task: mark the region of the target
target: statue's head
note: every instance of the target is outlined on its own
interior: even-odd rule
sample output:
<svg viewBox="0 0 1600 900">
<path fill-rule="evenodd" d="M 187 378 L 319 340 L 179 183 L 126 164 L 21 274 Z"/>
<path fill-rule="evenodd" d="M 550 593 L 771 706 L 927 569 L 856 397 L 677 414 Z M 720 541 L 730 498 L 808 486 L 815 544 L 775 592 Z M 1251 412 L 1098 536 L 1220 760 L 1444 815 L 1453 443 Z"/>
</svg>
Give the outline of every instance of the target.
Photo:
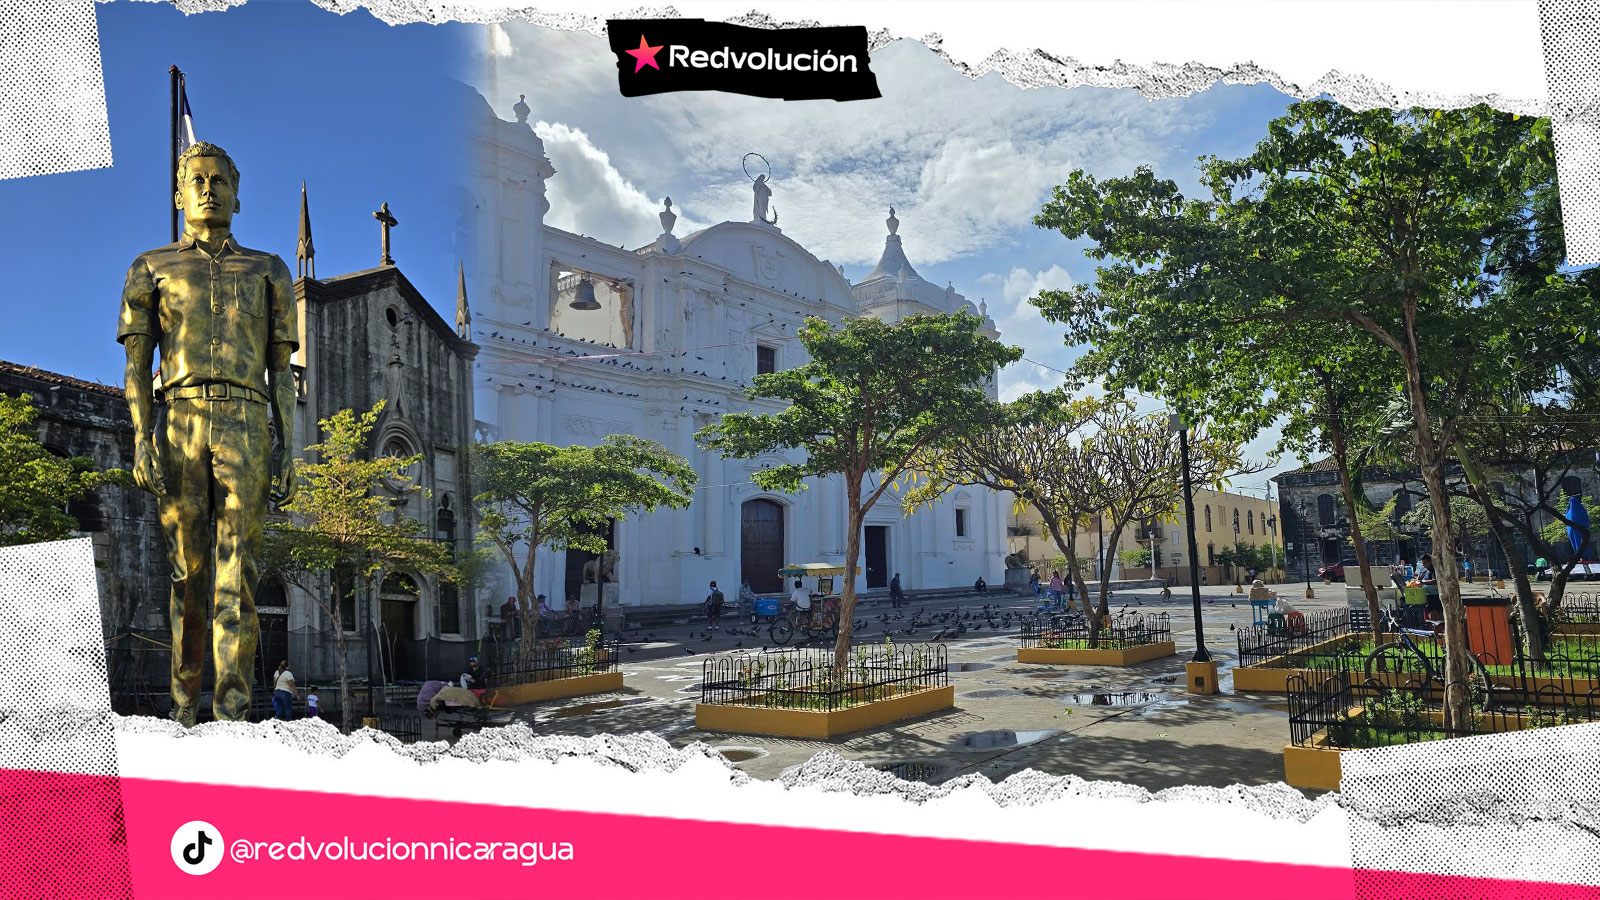
<svg viewBox="0 0 1600 900">
<path fill-rule="evenodd" d="M 186 222 L 226 227 L 240 207 L 238 199 L 239 173 L 235 164 L 222 148 L 207 142 L 197 142 L 184 150 L 180 156 L 176 173 L 178 189 L 174 199 L 176 207 L 183 212 Z"/>
</svg>

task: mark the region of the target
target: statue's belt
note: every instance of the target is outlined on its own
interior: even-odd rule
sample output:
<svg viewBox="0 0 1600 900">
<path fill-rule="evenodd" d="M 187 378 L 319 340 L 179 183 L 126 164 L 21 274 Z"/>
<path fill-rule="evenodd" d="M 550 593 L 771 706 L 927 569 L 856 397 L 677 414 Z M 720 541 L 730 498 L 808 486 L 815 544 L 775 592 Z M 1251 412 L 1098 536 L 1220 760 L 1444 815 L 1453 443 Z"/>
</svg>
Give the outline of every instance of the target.
<svg viewBox="0 0 1600 900">
<path fill-rule="evenodd" d="M 211 382 L 188 387 L 163 389 L 160 394 L 164 400 L 196 399 L 213 400 L 228 400 L 237 399 L 266 405 L 269 401 L 267 395 L 254 389 L 229 383 Z"/>
</svg>

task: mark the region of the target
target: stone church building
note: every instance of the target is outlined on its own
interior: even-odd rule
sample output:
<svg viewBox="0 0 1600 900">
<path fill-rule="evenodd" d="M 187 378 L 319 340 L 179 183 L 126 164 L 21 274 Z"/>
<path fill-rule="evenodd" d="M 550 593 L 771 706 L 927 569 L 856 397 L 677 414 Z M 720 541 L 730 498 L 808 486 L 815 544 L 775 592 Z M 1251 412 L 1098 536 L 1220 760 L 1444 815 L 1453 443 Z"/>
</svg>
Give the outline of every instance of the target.
<svg viewBox="0 0 1600 900">
<path fill-rule="evenodd" d="M 949 286 L 936 286 L 918 275 L 905 250 L 892 209 L 879 263 L 856 284 L 767 219 L 765 184 L 757 185 L 751 218 L 678 235 L 670 199 L 663 202 L 660 235 L 647 246 L 628 248 L 547 225 L 546 182 L 556 174 L 519 101 L 515 121 L 501 120 L 481 97 L 466 198 L 478 239 L 476 258 L 468 261 L 469 280 L 481 289 L 473 315 L 480 354 L 475 410 L 491 438 L 564 444 L 596 443 L 609 434 L 627 433 L 657 441 L 691 461 L 700 478 L 691 507 L 629 517 L 612 525 L 608 539 L 617 559 L 606 593 L 624 608 L 700 603 L 714 579 L 732 599 L 742 579 L 759 592 L 780 591 L 779 569 L 789 563 L 842 563 L 846 544 L 843 484 L 838 477 L 814 481 L 794 494 L 767 492 L 750 476 L 781 459 L 730 460 L 698 449 L 692 435 L 729 412 L 777 411 L 776 403 L 746 400 L 743 393 L 755 374 L 801 366 L 807 358 L 795 335 L 808 315 L 836 322 L 867 314 L 892 322 L 910 314 L 982 311 Z M 997 585 L 1004 577 L 1006 507 L 999 494 L 980 488 L 958 488 L 936 505 L 906 517 L 889 494 L 867 516 L 858 591 L 882 591 L 897 571 L 908 590 L 969 586 L 980 576 Z M 583 575 L 588 553 L 542 551 L 536 570 L 537 589 L 556 606 L 601 594 Z M 993 320 L 983 316 L 987 334 L 996 337 Z"/>
</svg>

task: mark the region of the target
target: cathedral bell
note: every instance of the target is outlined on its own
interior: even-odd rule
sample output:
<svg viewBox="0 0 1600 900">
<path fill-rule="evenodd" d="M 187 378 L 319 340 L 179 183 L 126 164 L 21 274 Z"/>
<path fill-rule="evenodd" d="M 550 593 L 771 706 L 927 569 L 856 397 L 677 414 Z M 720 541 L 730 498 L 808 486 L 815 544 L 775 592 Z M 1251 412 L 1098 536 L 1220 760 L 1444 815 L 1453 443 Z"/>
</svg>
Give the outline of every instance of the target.
<svg viewBox="0 0 1600 900">
<path fill-rule="evenodd" d="M 576 290 L 575 297 L 569 307 L 576 310 L 597 310 L 602 307 L 596 299 L 594 286 L 586 274 L 581 280 Z"/>
</svg>

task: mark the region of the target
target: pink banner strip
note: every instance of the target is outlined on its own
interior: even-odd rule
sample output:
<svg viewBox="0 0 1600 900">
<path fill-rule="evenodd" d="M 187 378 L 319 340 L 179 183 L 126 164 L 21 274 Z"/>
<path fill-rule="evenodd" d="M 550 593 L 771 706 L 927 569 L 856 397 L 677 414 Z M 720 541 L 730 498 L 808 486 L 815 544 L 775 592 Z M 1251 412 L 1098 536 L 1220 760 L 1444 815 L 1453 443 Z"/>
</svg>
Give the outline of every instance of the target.
<svg viewBox="0 0 1600 900">
<path fill-rule="evenodd" d="M 273 898 L 288 895 L 394 899 L 408 897 L 561 898 L 640 896 L 699 900 L 715 896 L 813 898 L 870 896 L 911 900 L 1002 896 L 1144 898 L 1314 898 L 1575 897 L 1600 899 L 1600 888 L 1267 863 L 509 807 L 160 781 L 0 770 L 5 807 L 0 896 L 127 897 L 116 879 L 81 878 L 85 860 L 108 864 L 125 850 L 135 898 Z M 103 828 L 106 791 L 120 785 L 125 829 Z M 48 835 L 78 820 L 77 858 L 65 859 Z M 199 830 L 193 821 L 210 826 L 202 842 Z M 43 878 L 52 889 L 29 889 Z"/>
</svg>

